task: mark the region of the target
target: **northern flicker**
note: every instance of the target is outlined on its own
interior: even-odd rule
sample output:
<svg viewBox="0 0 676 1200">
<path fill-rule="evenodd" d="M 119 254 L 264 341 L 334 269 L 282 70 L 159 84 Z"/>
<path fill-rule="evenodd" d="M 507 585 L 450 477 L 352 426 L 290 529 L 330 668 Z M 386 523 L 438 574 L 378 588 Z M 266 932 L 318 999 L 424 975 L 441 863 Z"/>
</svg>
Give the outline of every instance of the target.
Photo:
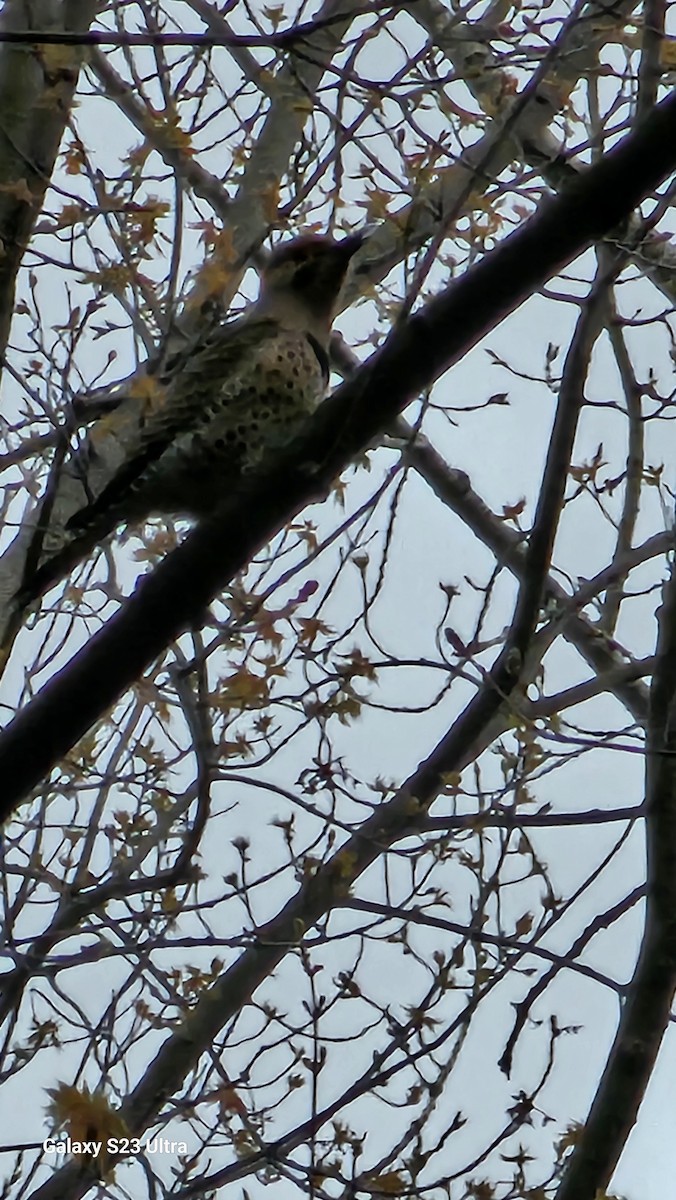
<svg viewBox="0 0 676 1200">
<path fill-rule="evenodd" d="M 338 242 L 329 237 L 308 234 L 281 246 L 272 254 L 263 273 L 259 299 L 243 318 L 223 325 L 166 364 L 158 380 L 158 396 L 139 423 L 136 445 L 98 496 L 67 522 L 70 530 L 106 525 L 106 532 L 121 520 L 139 519 L 154 513 L 199 517 L 212 513 L 237 475 L 257 465 L 266 449 L 290 440 L 325 396 L 329 375 L 329 339 L 338 296 L 351 258 L 363 241 L 362 234 L 353 234 Z"/>
<path fill-rule="evenodd" d="M 281 245 L 272 253 L 263 272 L 259 298 L 242 317 L 211 330 L 164 364 L 151 381 L 145 403 L 131 397 L 98 429 L 94 425 L 84 456 L 86 466 L 69 466 L 71 479 L 77 482 L 79 497 L 57 531 L 40 531 L 21 583 L 22 602 L 33 599 L 122 522 L 141 520 L 152 515 L 185 515 L 197 518 L 213 512 L 240 474 L 255 467 L 268 449 L 292 439 L 326 394 L 329 374 L 328 346 L 338 297 L 351 259 L 365 238 L 357 233 L 336 241 L 329 236 L 305 235 Z"/>
</svg>

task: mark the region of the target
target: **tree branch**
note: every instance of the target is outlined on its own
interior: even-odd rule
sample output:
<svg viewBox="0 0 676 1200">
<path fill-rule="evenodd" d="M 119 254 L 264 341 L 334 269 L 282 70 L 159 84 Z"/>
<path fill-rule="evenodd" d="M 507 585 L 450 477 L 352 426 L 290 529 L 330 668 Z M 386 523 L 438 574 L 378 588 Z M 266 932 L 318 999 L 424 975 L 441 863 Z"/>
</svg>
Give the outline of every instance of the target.
<svg viewBox="0 0 676 1200">
<path fill-rule="evenodd" d="M 125 606 L 15 718 L 0 740 L 0 774 L 4 781 L 1 814 L 6 817 L 91 725 L 190 622 L 225 584 L 274 533 L 317 495 L 317 480 L 327 485 L 422 390 L 426 388 L 544 282 L 620 221 L 676 167 L 676 92 L 657 108 L 649 121 L 615 147 L 569 193 L 544 205 L 541 212 L 464 276 L 395 329 L 384 346 L 350 382 L 338 389 L 316 414 L 306 435 L 240 487 L 212 519 L 192 531 L 183 544 L 140 584 Z M 302 464 L 322 464 L 311 476 Z"/>
</svg>

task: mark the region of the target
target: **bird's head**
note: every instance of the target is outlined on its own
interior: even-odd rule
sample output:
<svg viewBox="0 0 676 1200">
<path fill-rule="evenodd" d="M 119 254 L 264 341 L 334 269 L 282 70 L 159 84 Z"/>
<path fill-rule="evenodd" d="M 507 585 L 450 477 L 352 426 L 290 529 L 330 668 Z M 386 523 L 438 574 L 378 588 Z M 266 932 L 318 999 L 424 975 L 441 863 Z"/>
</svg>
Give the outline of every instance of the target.
<svg viewBox="0 0 676 1200">
<path fill-rule="evenodd" d="M 258 308 L 264 313 L 273 315 L 289 326 L 307 328 L 323 340 L 327 340 L 342 285 L 351 259 L 364 241 L 364 233 L 354 233 L 338 241 L 324 235 L 304 235 L 277 247 L 270 256 L 263 272 Z"/>
</svg>

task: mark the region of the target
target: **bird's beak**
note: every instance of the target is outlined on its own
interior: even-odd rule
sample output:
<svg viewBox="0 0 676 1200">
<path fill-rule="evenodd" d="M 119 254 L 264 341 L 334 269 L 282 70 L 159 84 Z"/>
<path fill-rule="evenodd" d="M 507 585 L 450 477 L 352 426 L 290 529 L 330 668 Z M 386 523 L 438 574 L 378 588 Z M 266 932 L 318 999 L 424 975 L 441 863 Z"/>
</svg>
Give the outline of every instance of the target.
<svg viewBox="0 0 676 1200">
<path fill-rule="evenodd" d="M 365 229 L 353 232 L 342 239 L 339 245 L 347 258 L 351 258 L 361 247 L 365 242 L 369 235 L 370 230 L 367 226 Z"/>
</svg>

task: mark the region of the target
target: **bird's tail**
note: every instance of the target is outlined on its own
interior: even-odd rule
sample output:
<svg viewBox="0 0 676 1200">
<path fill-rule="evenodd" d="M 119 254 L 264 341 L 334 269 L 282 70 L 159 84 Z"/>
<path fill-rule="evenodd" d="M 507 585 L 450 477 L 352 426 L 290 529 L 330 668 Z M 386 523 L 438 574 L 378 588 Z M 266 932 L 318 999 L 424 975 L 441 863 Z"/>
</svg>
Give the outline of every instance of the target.
<svg viewBox="0 0 676 1200">
<path fill-rule="evenodd" d="M 0 557 L 0 672 L 3 668 L 16 636 L 27 614 L 46 591 L 68 575 L 112 530 L 116 522 L 114 511 L 97 513 L 97 519 L 83 528 L 72 520 L 96 501 L 115 475 L 137 437 L 141 414 L 138 400 L 130 395 L 110 415 L 96 422 L 89 437 L 79 452 L 73 453 L 68 444 L 57 450 L 52 463 L 45 492 L 30 514 L 26 516 L 17 535 Z"/>
<path fill-rule="evenodd" d="M 71 517 L 91 500 L 91 492 L 84 474 L 77 466 L 75 460 L 63 461 L 63 456 L 57 455 L 53 463 L 45 493 L 31 513 L 26 516 L 15 538 L 0 556 L 0 670 L 4 667 L 15 639 L 27 614 L 46 591 L 65 577 L 93 548 L 104 534 L 100 527 L 85 531 L 70 531 L 67 527 Z"/>
</svg>

